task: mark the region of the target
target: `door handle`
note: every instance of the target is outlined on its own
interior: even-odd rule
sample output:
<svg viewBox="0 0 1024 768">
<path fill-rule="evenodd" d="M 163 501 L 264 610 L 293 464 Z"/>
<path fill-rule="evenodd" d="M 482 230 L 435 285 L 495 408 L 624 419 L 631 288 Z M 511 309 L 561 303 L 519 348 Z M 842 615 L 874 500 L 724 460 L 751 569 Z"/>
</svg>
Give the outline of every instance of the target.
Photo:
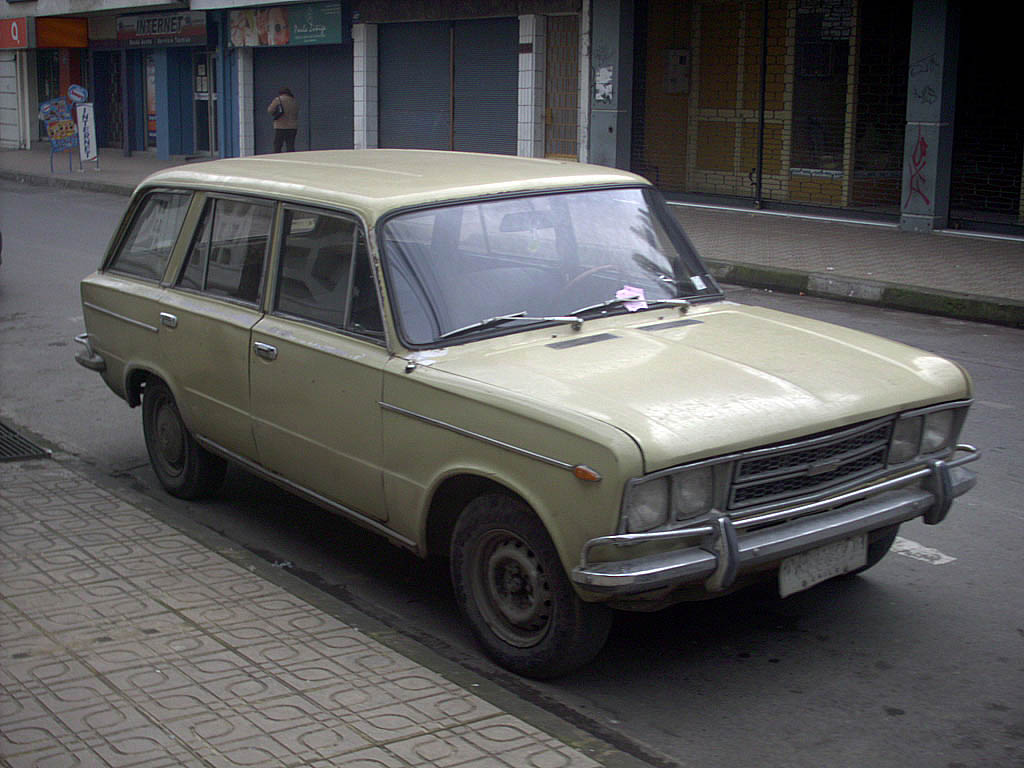
<svg viewBox="0 0 1024 768">
<path fill-rule="evenodd" d="M 271 345 L 260 342 L 254 342 L 254 349 L 257 355 L 267 360 L 272 361 L 276 359 L 277 355 L 277 348 Z"/>
<path fill-rule="evenodd" d="M 178 319 L 175 315 L 165 312 L 160 312 L 159 316 L 161 324 L 172 329 L 177 327 Z"/>
</svg>

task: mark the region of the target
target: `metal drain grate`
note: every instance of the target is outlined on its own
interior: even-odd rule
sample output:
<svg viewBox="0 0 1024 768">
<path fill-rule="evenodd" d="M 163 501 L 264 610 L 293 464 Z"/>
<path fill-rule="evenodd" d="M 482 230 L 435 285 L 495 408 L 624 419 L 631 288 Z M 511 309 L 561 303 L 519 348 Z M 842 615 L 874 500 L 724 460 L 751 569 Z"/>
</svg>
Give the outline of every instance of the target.
<svg viewBox="0 0 1024 768">
<path fill-rule="evenodd" d="M 36 445 L 4 425 L 0 423 L 0 462 L 21 460 L 37 458 L 45 458 L 51 455 L 49 451 Z"/>
</svg>

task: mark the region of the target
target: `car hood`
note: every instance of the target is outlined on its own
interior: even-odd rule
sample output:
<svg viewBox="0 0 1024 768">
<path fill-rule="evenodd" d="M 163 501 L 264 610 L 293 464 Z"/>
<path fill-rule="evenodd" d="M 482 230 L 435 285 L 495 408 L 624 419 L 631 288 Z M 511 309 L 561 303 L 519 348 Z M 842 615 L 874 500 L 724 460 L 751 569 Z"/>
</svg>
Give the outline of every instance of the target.
<svg viewBox="0 0 1024 768">
<path fill-rule="evenodd" d="M 529 332 L 442 350 L 431 355 L 430 362 L 436 369 L 517 393 L 552 409 L 581 414 L 619 428 L 631 436 L 643 454 L 646 471 L 820 432 L 910 408 L 969 396 L 970 382 L 960 367 L 936 355 L 860 332 L 770 310 L 723 303 L 693 309 L 687 316 L 654 311 L 587 322 L 578 333 L 557 327 L 556 333 Z"/>
</svg>

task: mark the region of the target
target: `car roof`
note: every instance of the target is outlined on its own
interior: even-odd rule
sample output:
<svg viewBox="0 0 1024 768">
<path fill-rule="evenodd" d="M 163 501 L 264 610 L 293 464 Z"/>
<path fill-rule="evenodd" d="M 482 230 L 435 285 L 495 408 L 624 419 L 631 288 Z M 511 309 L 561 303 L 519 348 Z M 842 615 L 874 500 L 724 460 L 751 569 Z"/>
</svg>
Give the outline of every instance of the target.
<svg viewBox="0 0 1024 768">
<path fill-rule="evenodd" d="M 452 200 L 536 190 L 540 191 L 590 186 L 649 184 L 642 177 L 617 169 L 562 160 L 536 159 L 478 153 L 393 149 L 311 151 L 216 160 L 177 166 L 155 173 L 142 182 L 140 188 L 175 186 L 241 193 L 251 193 L 313 204 L 338 206 L 360 212 L 371 221 L 395 209 Z"/>
</svg>

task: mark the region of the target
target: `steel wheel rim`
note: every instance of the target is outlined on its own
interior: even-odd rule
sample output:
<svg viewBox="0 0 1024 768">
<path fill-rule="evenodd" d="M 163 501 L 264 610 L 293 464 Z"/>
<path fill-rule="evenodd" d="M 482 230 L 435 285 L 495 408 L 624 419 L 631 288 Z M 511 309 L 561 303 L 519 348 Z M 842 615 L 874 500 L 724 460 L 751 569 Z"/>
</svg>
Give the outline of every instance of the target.
<svg viewBox="0 0 1024 768">
<path fill-rule="evenodd" d="M 482 537 L 474 552 L 471 576 L 473 591 L 483 618 L 495 634 L 505 642 L 515 647 L 524 648 L 535 646 L 543 640 L 551 626 L 552 594 L 547 577 L 536 555 L 524 540 L 512 532 L 503 530 L 489 532 Z"/>
<path fill-rule="evenodd" d="M 176 476 L 182 473 L 185 463 L 185 440 L 184 427 L 170 402 L 162 398 L 155 409 L 154 430 L 155 454 L 161 465 L 168 474 Z"/>
</svg>

